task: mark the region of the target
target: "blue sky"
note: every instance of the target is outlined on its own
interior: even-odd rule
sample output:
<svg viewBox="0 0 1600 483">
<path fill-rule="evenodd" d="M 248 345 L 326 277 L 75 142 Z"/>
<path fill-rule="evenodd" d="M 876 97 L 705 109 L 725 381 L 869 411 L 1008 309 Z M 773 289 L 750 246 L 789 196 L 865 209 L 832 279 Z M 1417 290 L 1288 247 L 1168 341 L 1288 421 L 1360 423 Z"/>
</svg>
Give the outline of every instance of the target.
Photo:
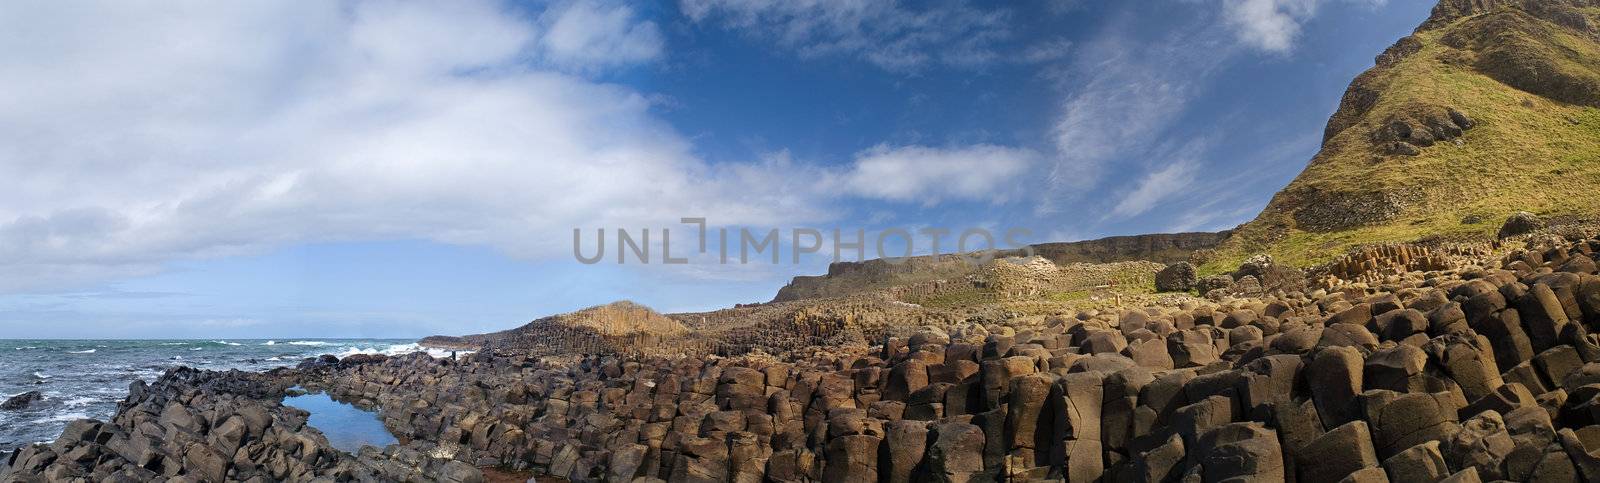
<svg viewBox="0 0 1600 483">
<path fill-rule="evenodd" d="M 684 265 L 579 264 L 572 255 L 573 228 L 672 228 L 675 248 L 695 243 L 679 217 L 705 217 L 713 227 L 846 229 L 1027 228 L 1032 243 L 1138 233 L 1227 229 L 1252 217 L 1310 158 L 1346 84 L 1383 49 L 1424 20 L 1432 3 L 1406 0 L 1210 0 L 979 2 L 696 0 L 629 3 L 600 0 L 510 2 L 175 2 L 153 5 L 11 2 L 0 10 L 0 268 L 0 337 L 403 337 L 498 330 L 541 316 L 627 298 L 670 312 L 768 300 L 792 275 L 822 273 L 829 257 L 805 256 L 800 264 L 722 265 L 705 256 Z"/>
</svg>

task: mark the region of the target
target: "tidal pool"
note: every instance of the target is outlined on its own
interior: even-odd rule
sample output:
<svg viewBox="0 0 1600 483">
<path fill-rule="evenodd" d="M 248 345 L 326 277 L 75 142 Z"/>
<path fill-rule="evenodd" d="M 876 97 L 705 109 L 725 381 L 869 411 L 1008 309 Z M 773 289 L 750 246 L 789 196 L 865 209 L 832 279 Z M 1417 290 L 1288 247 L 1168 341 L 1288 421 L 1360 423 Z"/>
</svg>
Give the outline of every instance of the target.
<svg viewBox="0 0 1600 483">
<path fill-rule="evenodd" d="M 351 404 L 336 401 L 324 393 L 312 393 L 284 398 L 283 404 L 307 411 L 310 415 L 307 424 L 323 433 L 333 447 L 345 452 L 356 453 L 362 446 L 369 445 L 379 448 L 399 442 L 383 425 L 377 414 L 359 408 Z"/>
</svg>

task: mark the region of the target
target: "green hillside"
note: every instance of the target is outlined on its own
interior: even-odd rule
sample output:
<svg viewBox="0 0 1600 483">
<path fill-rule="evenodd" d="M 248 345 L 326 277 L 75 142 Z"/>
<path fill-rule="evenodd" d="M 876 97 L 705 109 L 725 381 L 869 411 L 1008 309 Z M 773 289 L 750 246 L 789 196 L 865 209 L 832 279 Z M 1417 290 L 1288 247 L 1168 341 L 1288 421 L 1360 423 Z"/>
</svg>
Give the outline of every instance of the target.
<svg viewBox="0 0 1600 483">
<path fill-rule="evenodd" d="M 1355 79 L 1328 126 L 1323 148 L 1299 176 L 1275 196 L 1264 211 L 1216 249 L 1201 269 L 1202 274 L 1229 271 L 1250 255 L 1262 252 L 1299 267 L 1327 262 L 1361 244 L 1439 239 L 1490 239 L 1506 216 L 1521 209 L 1547 216 L 1592 217 L 1600 207 L 1600 127 L 1600 5 L 1598 1 L 1444 1 L 1425 25 L 1378 57 L 1377 66 Z"/>
</svg>

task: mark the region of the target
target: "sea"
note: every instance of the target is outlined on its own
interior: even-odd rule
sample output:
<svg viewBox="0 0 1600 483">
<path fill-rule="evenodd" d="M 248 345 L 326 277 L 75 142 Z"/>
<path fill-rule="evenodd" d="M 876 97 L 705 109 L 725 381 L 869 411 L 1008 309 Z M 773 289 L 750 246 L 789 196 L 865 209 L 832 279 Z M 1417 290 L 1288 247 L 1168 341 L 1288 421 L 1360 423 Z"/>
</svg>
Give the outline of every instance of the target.
<svg viewBox="0 0 1600 483">
<path fill-rule="evenodd" d="M 412 340 L 386 339 L 208 339 L 204 340 L 0 340 L 0 401 L 30 391 L 40 391 L 45 399 L 21 411 L 0 410 L 0 454 L 27 444 L 55 440 L 70 421 L 85 418 L 108 420 L 114 415 L 117 404 L 126 397 L 129 386 L 135 379 L 151 383 L 169 368 L 181 366 L 213 370 L 235 369 L 257 371 L 298 364 L 305 358 L 329 353 L 342 357 L 355 354 L 377 354 L 396 355 L 414 352 L 428 352 L 436 357 L 449 355 L 448 351 L 423 349 Z"/>
</svg>

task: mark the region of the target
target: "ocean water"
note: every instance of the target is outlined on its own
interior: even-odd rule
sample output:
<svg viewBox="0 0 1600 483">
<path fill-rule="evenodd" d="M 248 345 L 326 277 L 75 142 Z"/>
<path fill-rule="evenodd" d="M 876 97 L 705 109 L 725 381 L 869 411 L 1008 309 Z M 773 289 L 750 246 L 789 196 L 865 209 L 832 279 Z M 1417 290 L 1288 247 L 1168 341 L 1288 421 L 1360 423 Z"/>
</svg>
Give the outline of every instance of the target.
<svg viewBox="0 0 1600 483">
<path fill-rule="evenodd" d="M 181 365 L 202 369 L 219 370 L 236 369 L 257 371 L 296 365 L 305 358 L 326 354 L 345 356 L 358 353 L 394 355 L 422 351 L 412 340 L 378 339 L 345 339 L 209 340 L 0 340 L 0 400 L 29 391 L 40 391 L 46 398 L 21 411 L 0 411 L 0 453 L 28 443 L 54 440 L 70 421 L 82 418 L 109 419 L 115 412 L 117 403 L 126 397 L 129 385 L 136 379 L 152 382 L 169 368 Z M 435 351 L 434 356 L 449 356 L 448 351 Z"/>
</svg>

